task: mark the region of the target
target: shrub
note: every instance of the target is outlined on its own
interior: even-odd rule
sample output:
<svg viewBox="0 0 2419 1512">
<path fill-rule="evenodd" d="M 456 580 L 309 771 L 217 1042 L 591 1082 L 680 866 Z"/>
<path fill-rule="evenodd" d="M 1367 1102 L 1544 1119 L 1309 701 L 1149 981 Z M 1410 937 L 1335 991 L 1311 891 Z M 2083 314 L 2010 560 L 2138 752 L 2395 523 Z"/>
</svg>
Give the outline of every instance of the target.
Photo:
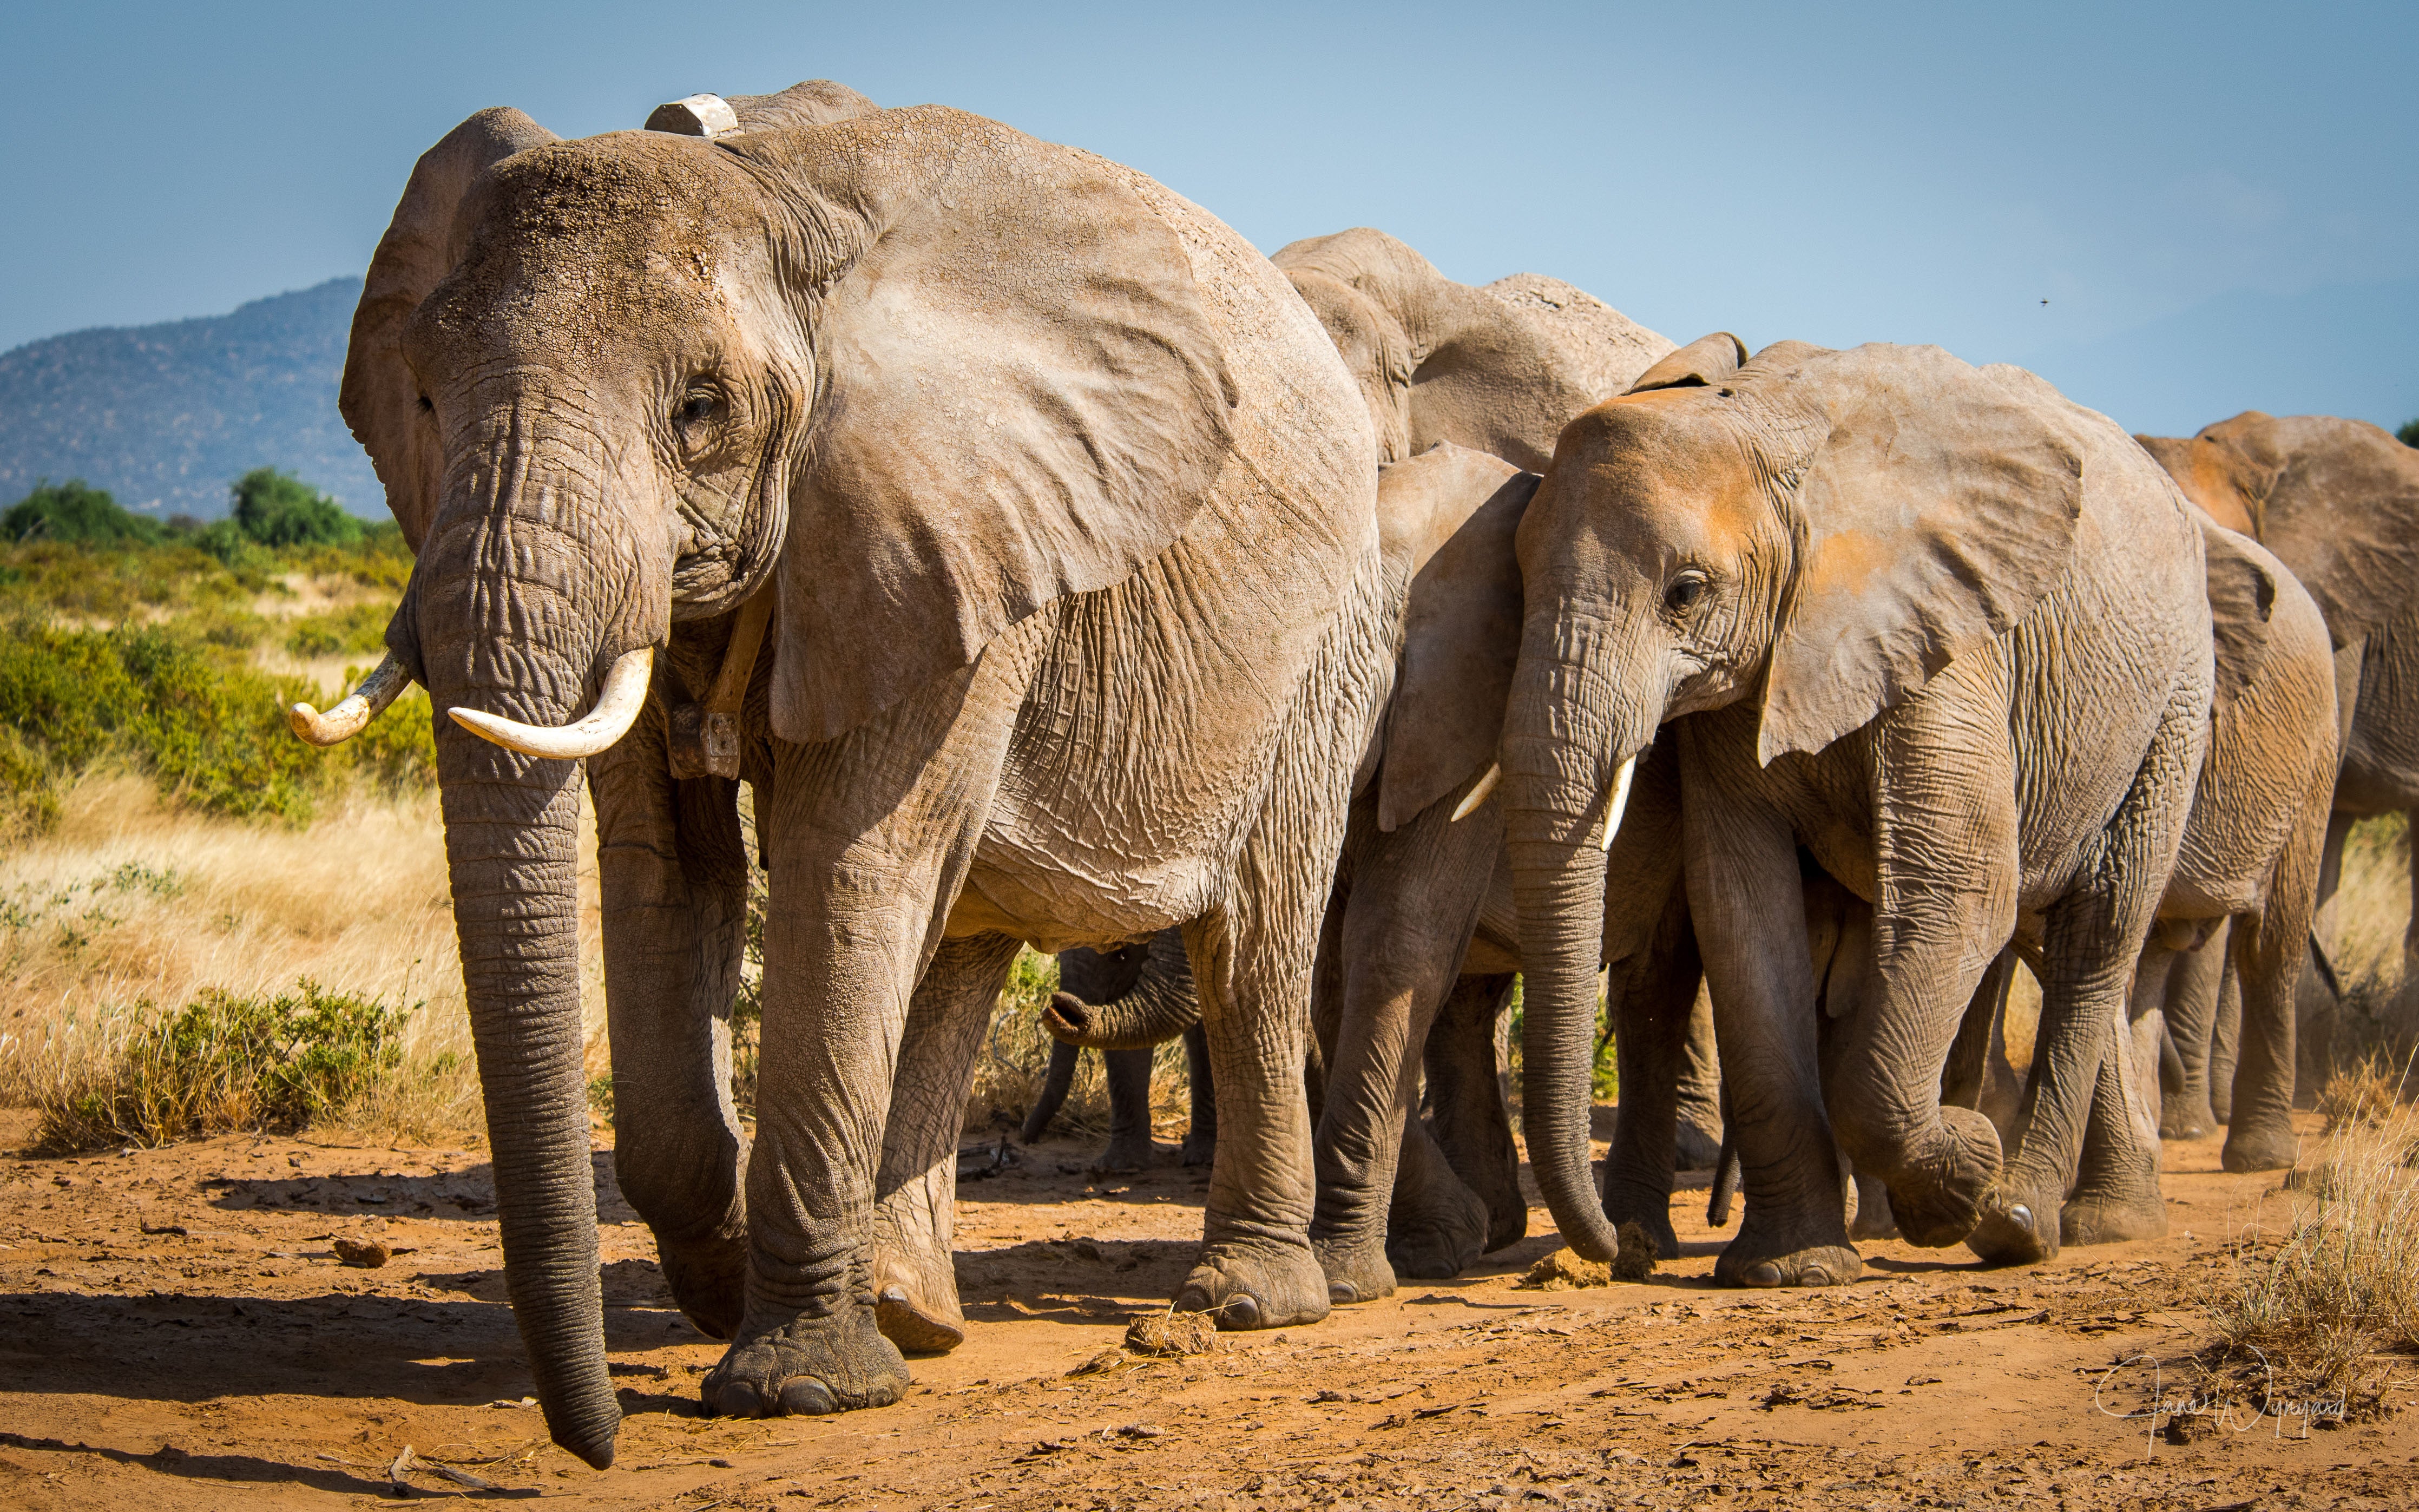
<svg viewBox="0 0 2419 1512">
<path fill-rule="evenodd" d="M 285 643 L 285 649 L 298 659 L 343 654 L 377 656 L 383 651 L 386 626 L 393 615 L 392 607 L 377 603 L 362 603 L 333 610 L 300 616 L 290 622 Z"/>
<path fill-rule="evenodd" d="M 0 537 L 18 543 L 39 540 L 55 542 L 111 544 L 128 541 L 156 545 L 166 533 L 160 523 L 132 514 L 118 505 L 108 492 L 90 487 L 80 479 L 54 486 L 43 480 L 23 500 L 0 515 Z"/>
<path fill-rule="evenodd" d="M 2396 432 L 2396 438 L 2407 446 L 2419 447 L 2419 418 L 2405 422 Z"/>
<path fill-rule="evenodd" d="M 43 1090 L 36 1145 L 44 1153 L 66 1153 L 119 1145 L 157 1146 L 181 1139 L 239 1130 L 289 1133 L 349 1109 L 397 1071 L 402 1059 L 402 1030 L 412 1010 L 391 1008 L 381 1000 L 328 993 L 306 978 L 290 993 L 270 998 L 239 996 L 209 988 L 173 1013 L 161 1015 L 140 1005 L 123 1043 L 106 1064 L 71 1073 Z"/>
<path fill-rule="evenodd" d="M 287 473 L 267 466 L 248 472 L 232 486 L 234 521 L 251 541 L 272 548 L 320 545 L 350 546 L 361 542 L 363 527 L 336 501 Z"/>
<path fill-rule="evenodd" d="M 2355 1419 L 2380 1412 L 2382 1388 L 2374 1355 L 2419 1350 L 2419 1181 L 2411 1170 L 2419 1143 L 2419 1114 L 2365 1086 L 2338 1088 L 2335 1124 L 2319 1153 L 2288 1182 L 2297 1206 L 2284 1238 L 2265 1244 L 2251 1237 L 2236 1246 L 2233 1272 L 2211 1306 L 2222 1358 L 2276 1399 L 2339 1398 Z M 2374 1066 L 2360 1080 L 2381 1082 Z"/>
</svg>

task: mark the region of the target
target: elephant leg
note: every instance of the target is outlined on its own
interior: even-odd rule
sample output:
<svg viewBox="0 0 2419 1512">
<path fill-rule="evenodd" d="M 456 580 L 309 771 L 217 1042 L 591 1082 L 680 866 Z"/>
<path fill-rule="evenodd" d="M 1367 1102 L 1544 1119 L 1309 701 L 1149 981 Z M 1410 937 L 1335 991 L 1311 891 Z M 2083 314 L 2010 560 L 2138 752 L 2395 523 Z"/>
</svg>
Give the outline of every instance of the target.
<svg viewBox="0 0 2419 1512">
<path fill-rule="evenodd" d="M 2212 1115 L 2219 1125 L 2230 1125 L 2232 1118 L 2232 1089 L 2239 1063 L 2242 1013 L 2241 978 L 2230 938 L 2225 955 L 2211 1041 L 2208 1078 Z"/>
<path fill-rule="evenodd" d="M 1028 676 L 1033 635 L 1048 627 L 1048 616 L 1033 617 L 1034 632 L 1010 631 L 971 666 L 932 680 L 839 739 L 812 745 L 774 744 L 770 896 L 763 932 L 765 967 L 757 1132 L 747 1173 L 750 1255 L 745 1315 L 737 1337 L 701 1386 L 710 1412 L 739 1416 L 822 1412 L 892 1403 L 910 1381 L 901 1351 L 877 1327 L 873 1213 L 901 1044 L 917 984 L 936 952 L 987 820 Z M 947 1094 L 963 1097 L 963 1078 Z"/>
<path fill-rule="evenodd" d="M 1486 1205 L 1489 1220 L 1482 1253 L 1491 1253 L 1519 1241 L 1526 1234 L 1528 1211 L 1518 1180 L 1519 1154 L 1497 1074 L 1496 1027 L 1509 1002 L 1518 976 L 1507 973 L 1459 977 L 1428 1033 L 1423 1058 L 1435 1140 L 1458 1180 Z"/>
<path fill-rule="evenodd" d="M 1020 1131 L 1020 1142 L 1028 1145 L 1036 1143 L 1044 1135 L 1068 1096 L 1081 1056 L 1080 1046 L 1054 1040 L 1042 1086 Z"/>
<path fill-rule="evenodd" d="M 1216 1108 L 1213 1074 L 1211 1071 L 1206 1032 L 1197 1023 L 1185 1030 L 1182 1039 L 1187 1059 L 1190 1119 L 1180 1156 L 1182 1165 L 1202 1166 L 1212 1165 L 1216 1144 Z"/>
<path fill-rule="evenodd" d="M 1097 1172 L 1136 1172 L 1150 1167 L 1155 1156 L 1151 1122 L 1151 1072 L 1155 1050 L 1148 1047 L 1102 1052 L 1110 1102 L 1110 1141 L 1090 1167 Z"/>
<path fill-rule="evenodd" d="M 1611 1225 L 1638 1222 L 1654 1237 L 1660 1258 L 1676 1258 L 1680 1249 L 1669 1214 L 1675 1169 L 1680 1165 L 1679 1144 L 1691 1126 L 1685 1110 L 1688 1080 L 1697 1071 L 1697 1021 L 1702 1008 L 1710 1040 L 1711 1007 L 1700 991 L 1703 973 L 1685 891 L 1673 888 L 1648 948 L 1612 964 L 1607 982 L 1620 1088 L 1613 1134 L 1602 1167 L 1602 1198 L 1607 1219 Z M 1718 1165 L 1721 1150 L 1718 1063 L 1708 1045 L 1706 1059 L 1718 1074 L 1710 1092 L 1717 1104 L 1707 1121 L 1717 1135 L 1707 1166 Z"/>
<path fill-rule="evenodd" d="M 1346 851 L 1354 860 L 1339 947 L 1341 1008 L 1314 1145 L 1317 1196 L 1310 1235 L 1333 1304 L 1363 1302 L 1392 1293 L 1396 1277 L 1390 1256 L 1399 1254 L 1426 1279 L 1455 1275 L 1483 1254 L 1490 1215 L 1416 1123 L 1423 1049 L 1444 1000 L 1454 989 L 1501 840 L 1491 819 L 1451 824 L 1447 806 L 1435 804 L 1391 835 L 1378 832 L 1374 802 L 1356 804 Z M 1408 1146 L 1417 1165 L 1401 1165 Z"/>
<path fill-rule="evenodd" d="M 1846 1234 L 1834 1138 L 1824 1104 L 1816 1042 L 1816 995 L 1795 842 L 1786 818 L 1762 803 L 1725 793 L 1718 800 L 1684 806 L 1687 896 L 1713 1003 L 1725 1092 L 1726 1132 L 1740 1157 L 1748 1200 L 1745 1220 L 1717 1262 L 1716 1281 L 1732 1286 L 1832 1285 L 1854 1280 L 1862 1265 Z M 1693 788 L 1700 774 L 1692 764 L 1687 777 Z"/>
<path fill-rule="evenodd" d="M 2210 1071 L 2213 1038 L 2231 933 L 2230 922 L 2221 923 L 2202 945 L 2181 956 L 2169 978 L 2164 1010 L 2168 1034 L 2181 1071 L 2180 1083 L 2164 1102 L 2160 1120 L 2160 1134 L 2167 1138 L 2201 1138 L 2212 1133 L 2218 1123 L 2211 1104 Z"/>
<path fill-rule="evenodd" d="M 1687 1026 L 1686 1054 L 1678 1076 L 1675 1143 L 1676 1168 L 1682 1171 L 1711 1170 L 1718 1165 L 1722 1139 L 1719 1091 L 1720 1073 L 1710 997 L 1700 991 L 1693 996 Z"/>
<path fill-rule="evenodd" d="M 2303 818 L 2278 857 L 2261 913 L 2236 920 L 2231 956 L 2242 986 L 2240 1045 L 2230 1101 L 2231 1120 L 2221 1158 L 2226 1170 L 2240 1172 L 2290 1168 L 2298 1159 L 2298 1142 L 2290 1124 L 2296 1064 L 2296 990 L 2307 960 L 2317 882 L 2328 836 L 2319 814 Z"/>
<path fill-rule="evenodd" d="M 609 1028 L 613 1058 L 616 1179 L 624 1196 L 653 1229 L 666 1283 L 691 1324 L 711 1337 L 729 1339 L 741 1322 L 747 1253 L 746 1211 L 740 1182 L 744 1143 L 732 1096 L 729 1017 L 745 950 L 747 857 L 736 813 L 736 782 L 714 777 L 677 782 L 668 773 L 660 720 L 642 717 L 624 741 L 588 764 L 596 813 Z"/>
<path fill-rule="evenodd" d="M 952 1260 L 957 1155 L 975 1062 L 1020 942 L 1003 934 L 945 940 L 916 985 L 900 1046 L 876 1184 L 872 1250 L 876 1319 L 883 1335 L 907 1352 L 940 1353 L 954 1350 L 965 1338 Z"/>
<path fill-rule="evenodd" d="M 2190 926 L 2171 924 L 2155 929 L 2138 963 L 2124 1018 L 2113 1025 L 2106 1054 L 2095 1078 L 2075 1179 L 2059 1212 L 2061 1243 L 2094 1244 L 2162 1237 L 2168 1221 L 2159 1184 L 2162 1153 L 2159 1128 L 2163 1106 L 2159 1046 L 2167 1038 L 2163 1006 L 2173 990 L 2173 980 L 2191 960 Z"/>
<path fill-rule="evenodd" d="M 2206 716 L 2194 693 L 2180 688 L 2171 698 L 2129 793 L 2102 834 L 2100 854 L 2090 871 L 2044 912 L 2040 978 L 2043 1000 L 2030 1075 L 2016 1121 L 2018 1137 L 1966 1242 L 1978 1255 L 1994 1263 L 2028 1263 L 2056 1255 L 2061 1239 L 2060 1212 L 2078 1170 L 2086 1130 L 2115 1026 L 2128 1021 L 2128 990 L 2173 865 L 2206 739 Z"/>
</svg>

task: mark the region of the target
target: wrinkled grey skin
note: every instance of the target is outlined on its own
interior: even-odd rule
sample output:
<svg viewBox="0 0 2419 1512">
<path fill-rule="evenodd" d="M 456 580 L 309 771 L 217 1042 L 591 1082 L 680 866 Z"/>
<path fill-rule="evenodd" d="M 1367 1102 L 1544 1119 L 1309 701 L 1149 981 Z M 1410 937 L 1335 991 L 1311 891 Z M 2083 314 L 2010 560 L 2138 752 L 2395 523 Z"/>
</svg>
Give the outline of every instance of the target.
<svg viewBox="0 0 2419 1512">
<path fill-rule="evenodd" d="M 2173 864 L 2207 738 L 2211 647 L 2199 540 L 2180 499 L 2121 432 L 2038 386 L 1926 349 L 1872 347 L 1838 353 L 1787 342 L 1728 373 L 1710 361 L 1593 409 L 1566 427 L 1518 537 L 1526 619 L 1502 744 L 1504 808 L 1526 969 L 1526 1128 L 1533 1166 L 1565 1237 L 1582 1255 L 1610 1257 L 1617 1242 L 1588 1184 L 1587 1097 L 1604 872 L 1595 862 L 1617 768 L 1651 745 L 1677 745 L 1687 896 L 1714 1007 L 1732 1131 L 1744 1166 L 1748 1213 L 1715 1272 L 1728 1285 L 1832 1284 L 1856 1275 L 1833 1140 L 1886 1188 L 1897 1225 L 1915 1243 L 1943 1246 L 2004 1218 L 2035 1255 L 2056 1252 L 2057 1217 L 2133 965 Z M 2012 1150 L 1978 1112 L 1941 1103 L 1941 1073 L 1975 991 L 2011 935 L 2043 945 L 2043 1025 Z M 1807 931 L 1809 864 L 1872 910 L 1872 944 L 1816 963 Z M 1822 1028 L 1835 995 L 1857 1006 Z"/>
<path fill-rule="evenodd" d="M 419 559 L 388 645 L 432 696 L 456 921 L 495 1161 L 507 1278 L 551 1433 L 593 1464 L 609 1463 L 620 1414 L 605 1369 L 580 1049 L 574 841 L 580 764 L 516 755 L 457 728 L 441 711 L 465 706 L 547 727 L 573 720 L 625 652 L 660 647 L 650 703 L 622 745 L 593 759 L 617 1088 L 628 1087 L 617 1170 L 660 1243 L 685 1311 L 733 1341 L 703 1390 L 721 1413 L 815 1412 L 890 1402 L 908 1380 L 895 1339 L 947 1344 L 961 1331 L 948 1249 L 957 1126 L 981 1029 L 1020 940 L 1049 949 L 1184 928 L 1223 1098 L 1245 1065 L 1271 1095 L 1225 1105 L 1202 1257 L 1178 1300 L 1233 1327 L 1302 1323 L 1328 1307 L 1307 1235 L 1313 1179 L 1298 1080 L 1313 950 L 1356 764 L 1382 702 L 1394 647 L 1375 525 L 1366 407 L 1281 275 L 1218 222 L 1127 169 L 930 106 L 699 138 L 632 132 L 562 143 L 510 110 L 474 116 L 422 159 L 370 270 L 342 398 Z M 671 780 L 662 752 L 664 709 L 709 683 L 738 605 L 778 579 L 779 610 L 739 722 L 769 878 L 759 1121 L 742 1194 L 723 1021 L 740 949 L 733 783 Z M 1124 690 L 1169 686 L 1186 700 L 1132 704 Z"/>
<path fill-rule="evenodd" d="M 2261 541 L 2308 590 L 2324 616 L 2335 652 L 2339 763 L 2319 881 L 2319 924 L 2301 986 L 2297 1053 L 2303 1098 L 2311 1097 L 2328 1071 L 2328 1042 L 2336 985 L 2319 941 L 2332 935 L 2330 903 L 2339 881 L 2342 848 L 2352 823 L 2384 812 L 2419 810 L 2419 455 L 2374 424 L 2323 416 L 2273 417 L 2250 410 L 2185 438 L 2137 437 L 2191 498 L 2222 526 Z M 2290 1165 L 2291 1133 L 2275 1119 L 2249 1134 L 2233 1128 L 2238 1054 L 2229 1030 L 2239 1016 L 2241 990 L 2219 939 L 2180 966 L 2168 995 L 2180 1084 L 2165 1101 L 2163 1128 L 2170 1136 L 2188 1136 L 2228 1124 L 2228 1161 L 2244 1170 Z M 2273 1057 L 2274 1046 L 2257 1046 L 2251 1053 Z M 2405 942 L 2406 957 L 2419 946 L 2415 935 Z"/>
<path fill-rule="evenodd" d="M 1205 1036 L 1199 1026 L 1197 1002 L 1179 932 L 1170 930 L 1140 941 L 1097 949 L 1079 948 L 1058 953 L 1058 1013 L 1075 1022 L 1097 1025 L 1132 1015 L 1150 1026 L 1138 1030 L 1111 1026 L 1102 1036 L 1117 1043 L 1101 1050 L 1111 1107 L 1109 1142 L 1089 1168 L 1103 1172 L 1139 1171 L 1156 1164 L 1157 1150 L 1152 1139 L 1150 1085 L 1158 1025 L 1179 1021 L 1187 1058 L 1190 1119 L 1179 1158 L 1187 1166 L 1210 1165 L 1215 1149 L 1215 1105 Z M 1075 1041 L 1054 1039 L 1043 1087 L 1024 1123 L 1019 1137 L 1029 1145 L 1042 1137 L 1068 1096 L 1082 1048 Z"/>
</svg>

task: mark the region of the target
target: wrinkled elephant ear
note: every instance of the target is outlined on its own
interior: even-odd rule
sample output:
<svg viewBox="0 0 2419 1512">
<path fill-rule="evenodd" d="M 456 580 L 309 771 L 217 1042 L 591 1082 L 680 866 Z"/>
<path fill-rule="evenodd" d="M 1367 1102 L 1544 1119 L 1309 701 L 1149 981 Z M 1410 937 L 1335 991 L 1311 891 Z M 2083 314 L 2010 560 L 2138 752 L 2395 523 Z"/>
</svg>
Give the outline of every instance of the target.
<svg viewBox="0 0 2419 1512">
<path fill-rule="evenodd" d="M 1115 585 L 1177 540 L 1227 457 L 1236 391 L 1187 251 L 1136 174 L 954 110 L 918 106 L 804 131 L 741 133 L 721 146 L 795 200 L 802 224 L 795 292 L 822 380 L 803 440 L 779 577 L 781 624 L 773 690 L 773 727 L 786 740 L 825 741 L 855 727 L 930 678 L 970 663 L 995 635 L 1060 596 Z"/>
<path fill-rule="evenodd" d="M 1400 461 L 1410 454 L 1410 393 L 1413 366 L 1410 342 L 1399 323 L 1359 290 L 1318 268 L 1286 268 L 1290 283 L 1329 335 L 1369 409 L 1378 441 L 1377 459 L 1381 465 Z"/>
<path fill-rule="evenodd" d="M 2165 470 L 2187 498 L 2221 527 L 2258 539 L 2266 496 L 2274 480 L 2274 469 L 2258 467 L 2233 447 L 2221 443 L 2205 432 L 2192 439 L 2138 435 L 2134 438 Z"/>
<path fill-rule="evenodd" d="M 1982 648 L 2019 621 L 2069 567 L 2082 499 L 2082 461 L 2069 409 L 2046 384 L 1982 373 L 1935 347 L 1872 345 L 1837 353 L 1790 344 L 1762 352 L 1732 379 L 1739 393 L 1756 395 L 1821 440 L 1795 450 L 1803 472 L 1794 499 L 1800 554 L 1768 665 L 1758 756 L 1766 764 L 1786 751 L 1816 752 L 1915 692 L 1954 657 Z"/>
<path fill-rule="evenodd" d="M 1402 648 L 1385 718 L 1379 782 L 1379 827 L 1389 833 L 1473 777 L 1496 756 L 1520 642 L 1524 594 L 1515 549 L 1518 526 L 1541 479 L 1487 454 L 1447 444 L 1381 471 L 1378 487 L 1382 548 L 1410 575 Z"/>
<path fill-rule="evenodd" d="M 456 230 L 456 213 L 474 180 L 495 163 L 523 149 L 558 140 L 519 110 L 491 107 L 464 120 L 419 159 L 372 261 L 353 321 L 339 397 L 340 409 L 353 434 L 367 450 L 408 544 L 417 552 L 436 513 L 441 459 L 437 431 L 401 349 L 403 327 L 410 315 L 462 257 L 467 226 Z"/>
<path fill-rule="evenodd" d="M 2273 471 L 2258 516 L 2260 542 L 2298 577 L 2319 605 L 2337 648 L 2350 644 L 2409 607 L 2419 594 L 2419 453 L 2371 424 L 2325 416 L 2270 417 L 2252 413 L 2209 427 L 2201 436 L 2241 453 L 2255 468 Z"/>
<path fill-rule="evenodd" d="M 1641 375 L 1626 392 L 1639 393 L 1669 388 L 1715 386 L 1733 377 L 1748 356 L 1742 341 L 1729 332 L 1717 332 L 1669 353 Z"/>
<path fill-rule="evenodd" d="M 2253 681 L 2268 651 L 2271 625 L 2279 590 L 2277 563 L 2249 538 L 2205 519 L 2199 522 L 2204 543 L 2208 597 L 2211 612 L 2215 659 L 2214 706 L 2224 706 Z"/>
</svg>

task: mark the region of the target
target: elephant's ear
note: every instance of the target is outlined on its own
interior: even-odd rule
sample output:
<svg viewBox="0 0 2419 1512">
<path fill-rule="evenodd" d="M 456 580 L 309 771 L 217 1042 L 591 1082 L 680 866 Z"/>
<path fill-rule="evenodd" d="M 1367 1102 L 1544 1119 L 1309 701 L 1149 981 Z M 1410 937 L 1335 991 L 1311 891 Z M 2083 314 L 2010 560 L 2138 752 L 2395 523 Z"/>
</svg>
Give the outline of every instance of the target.
<svg viewBox="0 0 2419 1512">
<path fill-rule="evenodd" d="M 2253 681 L 2268 651 L 2271 624 L 2279 589 L 2275 561 L 2246 537 L 2204 518 L 2200 523 L 2205 550 L 2208 598 L 2211 612 L 2215 659 L 2214 705 L 2221 706 L 2232 701 Z"/>
<path fill-rule="evenodd" d="M 1389 833 L 1478 773 L 1496 754 L 1520 640 L 1523 595 L 1515 549 L 1516 529 L 1541 478 L 1485 453 L 1447 444 L 1380 471 L 1378 512 L 1383 550 L 1410 574 L 1402 648 L 1383 734 L 1379 823 Z"/>
<path fill-rule="evenodd" d="M 2081 444 L 2069 431 L 2077 411 L 2048 402 L 2051 392 L 1999 381 L 1936 348 L 1871 346 L 1832 353 L 1794 346 L 1759 353 L 1733 382 L 1787 418 L 1775 430 L 1810 435 L 1805 419 L 1819 416 L 1810 451 L 1798 444 L 1787 470 L 1802 473 L 1794 496 L 1798 558 L 1768 662 L 1758 755 L 1765 764 L 1786 751 L 1816 752 L 1914 693 L 1953 658 L 1982 648 L 2017 623 L 2069 567 L 2082 500 Z"/>
<path fill-rule="evenodd" d="M 1316 266 L 1286 269 L 1289 282 L 1325 331 L 1363 394 L 1376 430 L 1379 464 L 1402 461 L 1410 450 L 1410 393 L 1413 365 L 1410 340 L 1397 322 L 1357 289 Z"/>
<path fill-rule="evenodd" d="M 2243 416 L 2203 432 L 2244 453 L 2256 464 L 2275 469 L 2260 514 L 2260 542 L 2295 575 L 2317 601 L 2337 648 L 2350 644 L 2405 609 L 2419 596 L 2419 454 L 2379 427 L 2362 422 L 2321 416 Z"/>
<path fill-rule="evenodd" d="M 2187 498 L 2208 517 L 2226 529 L 2257 538 L 2259 534 L 2259 517 L 2274 475 L 2273 469 L 2261 469 L 2238 451 L 2205 435 L 2193 438 L 2156 437 L 2137 434 L 2134 438 L 2165 470 Z"/>
<path fill-rule="evenodd" d="M 1748 355 L 1741 340 L 1728 332 L 1717 332 L 1669 353 L 1641 375 L 1626 392 L 1640 393 L 1667 388 L 1715 386 L 1734 376 Z"/>
<path fill-rule="evenodd" d="M 1060 596 L 1117 584 L 1178 539 L 1229 456 L 1234 384 L 1186 244 L 1143 193 L 1148 181 L 1103 161 L 950 109 L 918 106 L 798 131 L 746 132 L 719 145 L 796 195 L 801 226 L 793 262 L 820 383 L 801 442 L 779 578 L 781 626 L 771 710 L 776 732 L 795 742 L 825 741 L 854 728 L 932 677 L 970 663 L 994 636 Z"/>
<path fill-rule="evenodd" d="M 409 316 L 463 256 L 467 226 L 456 231 L 456 213 L 474 180 L 489 167 L 516 152 L 558 139 L 518 110 L 494 107 L 470 116 L 419 159 L 371 263 L 353 321 L 338 405 L 354 436 L 367 450 L 408 544 L 416 551 L 435 515 L 441 460 L 434 420 L 423 411 L 418 385 L 400 349 L 403 328 Z"/>
</svg>

